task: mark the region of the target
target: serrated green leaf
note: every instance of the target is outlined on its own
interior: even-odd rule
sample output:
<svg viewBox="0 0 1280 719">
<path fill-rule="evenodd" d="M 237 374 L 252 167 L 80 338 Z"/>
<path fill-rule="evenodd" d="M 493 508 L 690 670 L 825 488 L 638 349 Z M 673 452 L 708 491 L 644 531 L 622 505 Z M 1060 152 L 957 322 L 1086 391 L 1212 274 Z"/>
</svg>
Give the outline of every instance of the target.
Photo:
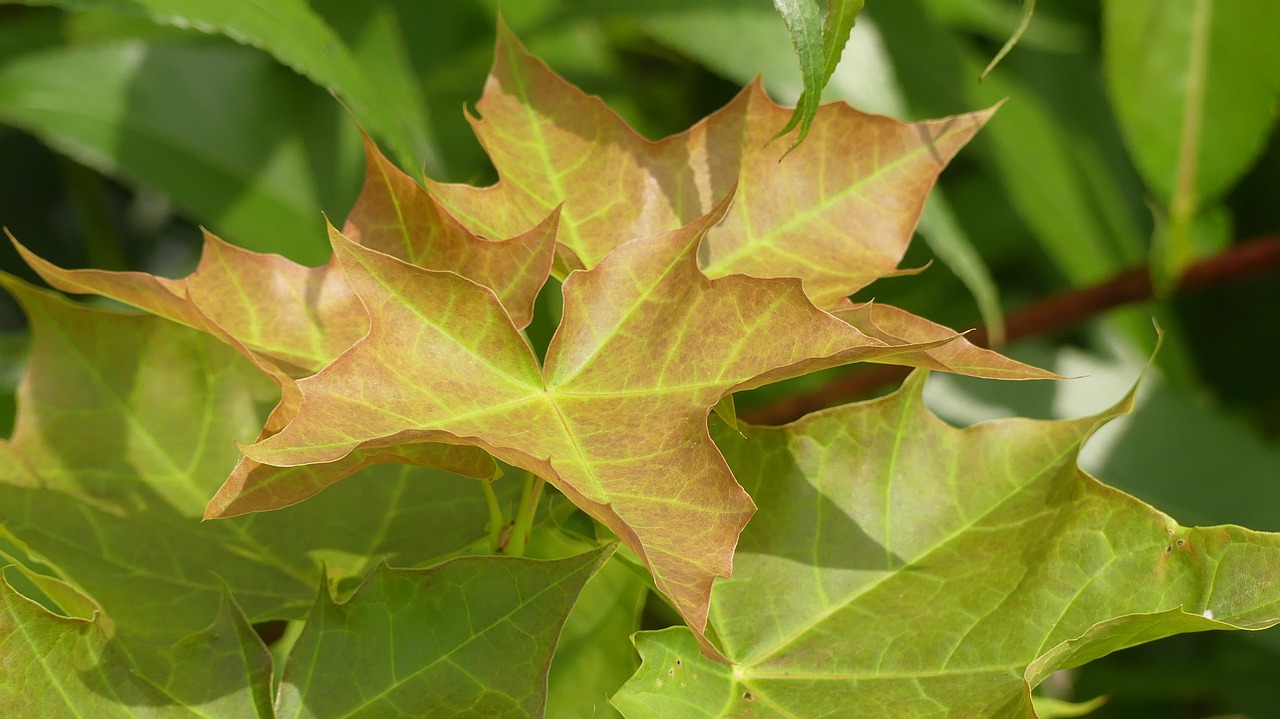
<svg viewBox="0 0 1280 719">
<path fill-rule="evenodd" d="M 739 542 L 734 577 L 716 585 L 710 621 L 732 666 L 710 663 L 684 628 L 637 637 L 645 664 L 613 701 L 627 716 L 856 716 L 905 718 L 930 716 L 1033 717 L 1029 690 L 1055 669 L 1076 666 L 1118 649 L 1182 632 L 1237 628 L 1260 629 L 1280 623 L 1280 536 L 1231 527 L 1185 528 L 1148 506 L 1087 476 L 1075 466 L 1079 447 L 1100 424 L 1128 409 L 1133 397 L 1096 417 L 1067 421 L 1002 420 L 957 430 L 939 421 L 920 402 L 924 373 L 916 373 L 894 396 L 811 415 L 785 428 L 748 428 L 746 438 L 724 429 L 715 438 L 760 509 Z M 669 706 L 667 713 L 643 711 L 646 706 Z"/>
<path fill-rule="evenodd" d="M 794 149 L 804 141 L 817 114 L 823 88 L 836 68 L 857 16 L 864 4 L 863 0 L 824 0 L 820 9 L 817 0 L 774 0 L 774 5 L 783 18 L 800 61 L 804 89 L 788 122 L 774 137 L 781 137 L 799 126 L 799 134 L 790 149 Z"/>
<path fill-rule="evenodd" d="M 223 598 L 212 624 L 170 646 L 127 641 L 114 632 L 110 621 L 101 613 L 91 620 L 57 616 L 15 592 L 6 580 L 0 578 L 0 712 L 7 717 L 81 717 L 97 719 L 155 717 L 271 719 L 269 654 L 233 602 Z"/>
<path fill-rule="evenodd" d="M 349 600 L 337 605 L 326 591 L 321 593 L 287 662 L 277 705 L 277 717 L 366 717 L 373 718 L 455 716 L 500 717 L 542 717 L 546 698 L 547 671 L 563 624 L 584 585 L 613 552 L 613 544 L 568 559 L 540 560 L 505 557 L 464 557 L 427 569 L 377 569 Z"/>
</svg>

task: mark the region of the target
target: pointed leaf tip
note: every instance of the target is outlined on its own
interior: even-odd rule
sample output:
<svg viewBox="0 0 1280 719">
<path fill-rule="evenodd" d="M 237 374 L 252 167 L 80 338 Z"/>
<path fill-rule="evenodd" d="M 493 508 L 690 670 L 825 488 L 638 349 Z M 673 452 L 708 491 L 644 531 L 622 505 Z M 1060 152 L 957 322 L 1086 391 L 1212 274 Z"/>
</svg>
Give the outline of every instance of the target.
<svg viewBox="0 0 1280 719">
<path fill-rule="evenodd" d="M 487 240 L 475 235 L 414 180 L 389 161 L 366 134 L 366 177 L 364 187 L 343 228 L 343 233 L 354 242 L 424 268 L 456 272 L 495 291 L 519 327 L 526 327 L 532 318 L 534 300 L 550 273 L 555 254 L 560 211 L 555 207 L 529 227 L 504 240 Z"/>
</svg>

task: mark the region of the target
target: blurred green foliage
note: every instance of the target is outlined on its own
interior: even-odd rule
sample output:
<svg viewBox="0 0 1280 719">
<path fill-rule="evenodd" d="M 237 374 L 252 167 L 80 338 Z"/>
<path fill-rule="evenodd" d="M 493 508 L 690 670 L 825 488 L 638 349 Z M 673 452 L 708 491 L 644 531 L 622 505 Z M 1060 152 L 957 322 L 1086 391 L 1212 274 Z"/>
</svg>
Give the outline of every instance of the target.
<svg viewBox="0 0 1280 719">
<path fill-rule="evenodd" d="M 446 180 L 486 184 L 496 178 L 465 119 L 490 64 L 497 0 L 458 0 L 445 4 L 395 0 L 290 0 L 284 26 L 244 24 L 230 2 L 194 27 L 156 9 L 193 3 L 65 1 L 0 6 L 0 224 L 55 264 L 182 274 L 194 265 L 201 225 L 234 243 L 317 265 L 328 256 L 322 217 L 343 218 L 358 192 L 364 164 L 354 118 L 375 133 L 407 171 Z M 1021 43 L 980 83 L 977 75 L 1019 24 L 1023 4 L 1014 0 L 876 0 L 863 10 L 822 97 L 911 120 L 1004 104 L 992 122 L 942 177 L 904 266 L 934 265 L 922 276 L 878 283 L 868 295 L 961 329 L 1056 292 L 1093 283 L 1149 260 L 1162 288 L 1190 262 L 1251 237 L 1280 230 L 1280 136 L 1276 130 L 1280 75 L 1280 6 L 1271 0 L 1114 0 L 1040 4 Z M 945 416 L 962 423 L 1005 413 L 1077 417 L 1118 396 L 1155 341 L 1149 318 L 1158 317 L 1169 341 L 1135 415 L 1093 452 L 1098 476 L 1193 522 L 1230 522 L 1280 530 L 1280 374 L 1270 369 L 1280 341 L 1268 318 L 1280 316 L 1280 283 L 1271 275 L 1118 310 L 1067 336 L 1049 337 L 1013 353 L 1070 374 L 1090 373 L 1095 383 L 1047 389 L 949 380 L 933 392 Z M 805 89 L 790 36 L 769 0 L 527 0 L 503 4 L 503 17 L 537 54 L 654 139 L 684 129 L 729 100 L 741 84 L 759 74 L 776 100 L 794 103 Z M 1280 643 L 1274 630 L 1255 637 L 1223 633 L 1190 635 L 1109 657 L 1049 683 L 1046 691 L 1063 700 L 1088 701 L 1106 686 L 1115 691 L 1095 717 L 1244 715 L 1263 717 L 1280 705 Z M 0 430 L 9 433 L 25 342 L 16 308 L 0 303 Z M 558 313 L 555 286 L 542 298 L 543 319 L 530 332 L 548 337 Z M 0 269 L 31 278 L 10 246 L 2 244 Z M 739 409 L 797 389 L 794 383 L 738 399 Z"/>
</svg>

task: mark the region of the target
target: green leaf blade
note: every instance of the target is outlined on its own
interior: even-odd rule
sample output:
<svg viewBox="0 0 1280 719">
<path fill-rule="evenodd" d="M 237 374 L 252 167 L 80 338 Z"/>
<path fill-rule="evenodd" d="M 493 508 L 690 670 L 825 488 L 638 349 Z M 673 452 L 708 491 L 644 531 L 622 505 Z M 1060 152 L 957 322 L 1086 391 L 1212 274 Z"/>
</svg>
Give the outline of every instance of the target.
<svg viewBox="0 0 1280 719">
<path fill-rule="evenodd" d="M 1157 287 L 1167 290 L 1180 271 L 1194 260 L 1222 249 L 1230 238 L 1229 226 L 1218 203 L 1261 154 L 1276 120 L 1275 107 L 1280 94 L 1280 49 L 1270 40 L 1280 34 L 1280 7 L 1261 0 L 1220 3 L 1203 0 L 1181 0 L 1173 3 L 1107 1 L 1104 6 L 1104 44 L 1108 89 L 1129 149 L 1144 180 L 1163 205 L 1152 252 Z"/>
<path fill-rule="evenodd" d="M 323 591 L 286 665 L 276 716 L 282 717 L 358 717 L 475 715 L 486 716 L 543 716 L 548 668 L 563 624 L 584 585 L 612 554 L 613 544 L 568 559 L 536 560 L 501 557 L 459 558 L 425 570 L 378 569 L 347 602 L 337 604 Z M 339 683 L 311 679 L 337 676 L 347 678 Z"/>
<path fill-rule="evenodd" d="M 974 716 L 1028 716 L 1031 688 L 1057 668 L 1073 666 L 1134 644 L 1181 632 L 1228 628 L 1256 629 L 1280 623 L 1280 537 L 1231 527 L 1190 529 L 1080 472 L 1074 465 L 1079 448 L 1098 425 L 1127 410 L 1133 396 L 1097 417 L 1055 423 L 1003 420 L 958 430 L 940 423 L 919 402 L 924 375 L 916 374 L 895 396 L 818 413 L 785 428 L 717 432 L 716 440 L 760 510 L 740 539 L 733 578 L 716 585 L 710 622 L 733 665 L 729 686 L 700 706 L 707 716 L 732 716 L 747 710 L 746 695 L 767 715 L 820 716 L 841 706 L 860 715 L 934 716 L 939 709 Z M 664 646 L 614 700 L 621 707 L 651 693 L 670 694 L 658 681 L 675 658 L 710 671 L 676 631 L 653 637 Z"/>
<path fill-rule="evenodd" d="M 113 630 L 110 620 L 100 613 L 91 620 L 61 617 L 51 613 L 15 592 L 6 580 L 0 578 L 0 682 L 0 711 L 15 717 L 160 717 L 250 719 L 270 719 L 270 657 L 234 602 L 224 597 L 213 624 L 170 647 L 125 639 Z"/>
</svg>

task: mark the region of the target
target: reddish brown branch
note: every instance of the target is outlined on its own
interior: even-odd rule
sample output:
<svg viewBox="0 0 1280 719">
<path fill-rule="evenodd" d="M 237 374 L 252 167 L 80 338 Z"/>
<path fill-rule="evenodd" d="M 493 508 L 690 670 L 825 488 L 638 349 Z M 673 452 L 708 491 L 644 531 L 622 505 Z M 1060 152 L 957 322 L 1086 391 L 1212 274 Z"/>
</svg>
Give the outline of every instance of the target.
<svg viewBox="0 0 1280 719">
<path fill-rule="evenodd" d="M 1151 299 L 1153 292 L 1149 270 L 1144 266 L 1126 270 L 1103 282 L 1089 287 L 1059 293 L 1011 312 L 1006 317 L 1006 334 L 1008 341 L 1034 336 L 1049 335 L 1078 325 L 1115 307 Z M 771 404 L 742 411 L 743 420 L 757 424 L 779 424 L 791 421 L 816 410 L 865 397 L 882 387 L 900 381 L 909 373 L 910 368 L 887 365 L 864 365 L 860 369 L 838 377 L 815 391 L 783 398 Z M 1174 283 L 1174 292 L 1185 292 L 1241 279 L 1247 276 L 1280 270 L 1280 234 L 1273 234 L 1246 241 L 1187 267 Z M 965 336 L 969 341 L 980 346 L 988 346 L 988 333 L 984 327 Z"/>
</svg>

